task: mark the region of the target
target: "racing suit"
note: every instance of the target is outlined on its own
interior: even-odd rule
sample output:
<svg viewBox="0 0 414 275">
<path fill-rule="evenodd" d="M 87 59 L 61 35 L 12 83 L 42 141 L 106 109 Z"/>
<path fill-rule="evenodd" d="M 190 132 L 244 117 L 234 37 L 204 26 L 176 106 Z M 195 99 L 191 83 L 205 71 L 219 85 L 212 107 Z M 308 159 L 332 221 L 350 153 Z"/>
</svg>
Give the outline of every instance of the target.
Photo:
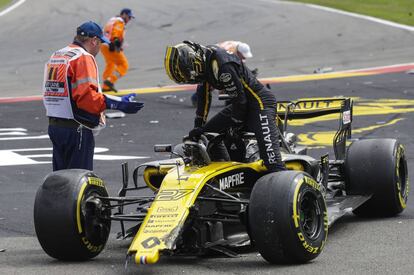
<svg viewBox="0 0 414 275">
<path fill-rule="evenodd" d="M 199 85 L 196 92 L 198 97 L 195 122 L 194 124 L 195 128 L 202 127 L 203 131 L 210 132 L 222 132 L 230 127 L 243 125 L 249 131 L 254 132 L 259 146 L 260 156 L 269 172 L 279 171 L 285 169 L 284 163 L 282 162 L 279 147 L 279 132 L 276 125 L 276 99 L 273 94 L 256 79 L 252 73 L 238 57 L 214 45 L 207 47 L 206 58 L 206 81 Z M 220 90 L 224 90 L 231 98 L 231 104 L 224 109 L 208 121 L 207 118 L 211 103 L 211 91 L 210 86 Z"/>
<path fill-rule="evenodd" d="M 234 41 L 230 40 L 231 41 L 224 41 L 216 44 L 216 46 L 223 49 L 229 53 L 233 54 L 240 57 L 237 53 L 237 46 L 242 42 L 238 41 Z M 191 96 L 191 100 L 194 108 L 197 104 L 197 93 L 195 93 Z M 226 106 L 230 104 L 230 102 L 226 100 Z M 242 58 L 242 62 L 245 62 L 245 59 Z M 256 69 L 253 72 L 258 70 Z"/>
<path fill-rule="evenodd" d="M 109 39 L 111 43 L 109 45 L 105 43 L 101 44 L 101 52 L 104 57 L 106 65 L 105 69 L 103 73 L 103 79 L 108 81 L 114 84 L 119 78 L 124 76 L 127 72 L 129 67 L 128 61 L 123 51 L 122 46 L 124 42 L 125 32 L 125 21 L 120 17 L 112 17 L 107 23 L 104 28 L 104 35 Z M 110 90 L 111 87 L 107 86 L 104 82 L 103 89 L 106 90 Z"/>
<path fill-rule="evenodd" d="M 78 44 L 75 42 L 54 53 L 46 64 L 45 68 L 43 90 L 43 101 L 49 121 L 48 133 L 53 145 L 53 171 L 64 169 L 77 168 L 93 170 L 93 158 L 95 143 L 92 129 L 99 125 L 104 125 L 104 119 L 103 112 L 106 108 L 105 97 L 100 91 L 98 72 L 98 68 L 94 57 Z"/>
</svg>

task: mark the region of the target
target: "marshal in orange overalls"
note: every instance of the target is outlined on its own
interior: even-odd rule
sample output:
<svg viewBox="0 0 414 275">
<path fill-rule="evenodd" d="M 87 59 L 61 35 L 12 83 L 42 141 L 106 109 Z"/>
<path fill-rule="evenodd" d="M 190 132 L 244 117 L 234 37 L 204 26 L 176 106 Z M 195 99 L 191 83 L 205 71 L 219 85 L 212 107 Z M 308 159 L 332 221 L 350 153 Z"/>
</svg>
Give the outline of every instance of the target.
<svg viewBox="0 0 414 275">
<path fill-rule="evenodd" d="M 117 91 L 114 87 L 115 82 L 121 77 L 122 77 L 127 73 L 129 66 L 128 61 L 123 51 L 122 45 L 124 41 L 125 32 L 125 28 L 126 22 L 122 17 L 112 17 L 104 27 L 104 35 L 110 40 L 111 44 L 102 44 L 101 48 L 101 52 L 104 57 L 106 65 L 103 75 L 104 84 L 103 85 L 103 91 L 108 91 L 112 90 Z"/>
</svg>

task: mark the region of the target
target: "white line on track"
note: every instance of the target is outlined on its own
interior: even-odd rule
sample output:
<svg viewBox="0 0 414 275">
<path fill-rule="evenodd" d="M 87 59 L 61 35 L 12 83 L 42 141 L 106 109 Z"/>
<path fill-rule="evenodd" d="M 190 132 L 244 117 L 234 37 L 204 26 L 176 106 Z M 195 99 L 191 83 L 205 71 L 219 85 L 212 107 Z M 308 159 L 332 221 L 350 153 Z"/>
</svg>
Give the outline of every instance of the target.
<svg viewBox="0 0 414 275">
<path fill-rule="evenodd" d="M 386 20 L 370 16 L 354 13 L 340 10 L 332 8 L 311 4 L 293 2 L 289 2 L 277 0 L 258 0 L 260 1 L 270 3 L 278 4 L 297 5 L 301 5 L 316 9 L 348 16 L 366 20 L 385 25 L 405 30 L 409 31 L 414 32 L 414 27 L 412 26 L 401 24 Z"/>
<path fill-rule="evenodd" d="M 370 16 L 358 14 L 350 12 L 339 10 L 332 8 L 311 4 L 306 4 L 306 6 L 321 10 L 335 13 L 349 16 L 357 18 L 363 19 L 382 24 L 389 26 L 414 32 L 414 27 L 412 26 L 405 25 L 386 20 L 381 19 Z"/>
<path fill-rule="evenodd" d="M 25 2 L 27 0 L 20 0 L 18 1 L 9 7 L 4 10 L 0 12 L 0 17 L 8 13 L 16 8 Z"/>
<path fill-rule="evenodd" d="M 42 139 L 46 139 L 50 137 L 47 135 L 41 135 L 39 136 L 33 136 L 17 137 L 2 137 L 1 136 L 0 141 L 18 140 L 25 140 Z"/>
<path fill-rule="evenodd" d="M 5 131 L 15 131 L 26 132 L 27 130 L 28 129 L 20 128 L 0 128 L 0 132 Z"/>
</svg>

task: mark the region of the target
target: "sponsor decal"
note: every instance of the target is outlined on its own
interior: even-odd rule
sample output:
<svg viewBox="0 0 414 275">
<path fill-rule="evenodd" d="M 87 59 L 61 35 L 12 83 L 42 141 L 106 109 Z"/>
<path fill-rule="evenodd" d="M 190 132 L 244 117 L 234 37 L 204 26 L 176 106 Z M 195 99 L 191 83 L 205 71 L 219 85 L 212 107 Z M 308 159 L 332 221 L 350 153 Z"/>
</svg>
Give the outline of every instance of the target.
<svg viewBox="0 0 414 275">
<path fill-rule="evenodd" d="M 235 174 L 219 179 L 219 186 L 221 190 L 222 190 L 234 187 L 240 185 L 244 184 L 245 182 L 244 172 L 239 173 Z"/>
<path fill-rule="evenodd" d="M 304 177 L 304 182 L 315 189 L 320 191 L 321 187 L 320 184 L 319 184 L 313 179 L 309 177 L 304 176 L 306 177 Z"/>
<path fill-rule="evenodd" d="M 151 237 L 147 239 L 142 242 L 141 243 L 141 244 L 144 248 L 149 249 L 154 247 L 160 244 L 161 243 L 159 239 L 156 237 Z"/>
<path fill-rule="evenodd" d="M 148 232 L 148 230 L 154 228 L 154 229 L 165 228 L 173 227 L 173 224 L 153 224 L 153 221 L 151 224 L 147 224 L 145 227 L 146 231 L 147 230 L 146 232 Z"/>
<path fill-rule="evenodd" d="M 398 146 L 396 157 L 396 171 L 397 181 L 396 183 L 398 192 L 398 196 L 400 203 L 401 206 L 404 210 L 406 207 L 406 202 L 408 197 L 409 189 L 409 182 L 408 175 L 405 176 L 408 177 L 404 180 L 406 180 L 404 184 L 405 190 L 404 189 L 403 191 L 401 179 L 402 180 L 400 173 L 400 161 L 401 159 L 404 155 L 404 147 L 401 145 Z"/>
<path fill-rule="evenodd" d="M 312 178 L 306 177 L 302 177 L 304 178 L 300 179 L 295 189 L 293 200 L 293 214 L 292 216 L 297 236 L 304 249 L 310 253 L 316 254 L 322 251 L 326 241 L 329 223 L 328 225 L 328 215 L 326 209 L 323 212 L 323 230 L 325 233 L 325 240 L 321 241 L 320 246 L 313 246 L 312 244 L 308 243 L 307 239 L 302 232 L 300 224 L 300 218 L 299 214 L 300 212 L 298 208 L 299 204 L 301 190 L 304 183 L 310 186 L 319 190 L 320 186 Z"/>
<path fill-rule="evenodd" d="M 100 187 L 105 188 L 104 184 L 102 179 L 94 177 L 88 177 L 88 182 L 90 185 L 94 185 Z"/>
<path fill-rule="evenodd" d="M 169 213 L 176 212 L 178 210 L 178 206 L 172 207 L 165 207 L 162 206 L 158 207 L 156 212 L 161 213 Z"/>
<path fill-rule="evenodd" d="M 237 87 L 234 82 L 235 81 L 231 81 L 231 82 L 224 83 L 224 87 L 225 91 L 229 96 L 234 97 L 237 95 Z"/>
<path fill-rule="evenodd" d="M 66 56 L 70 58 L 75 57 L 73 56 L 77 55 L 77 51 L 69 51 L 65 53 L 64 56 Z"/>
<path fill-rule="evenodd" d="M 351 111 L 349 110 L 344 112 L 343 113 L 343 124 L 345 125 L 351 123 Z"/>
<path fill-rule="evenodd" d="M 327 211 L 324 211 L 324 231 L 327 232 L 328 232 L 329 226 L 329 220 Z M 326 235 L 325 240 L 327 237 Z"/>
<path fill-rule="evenodd" d="M 225 83 L 229 82 L 232 78 L 231 74 L 229 73 L 222 73 L 219 78 L 219 80 Z"/>
<path fill-rule="evenodd" d="M 277 163 L 276 154 L 273 148 L 273 142 L 272 144 L 269 122 L 267 115 L 265 115 L 259 114 L 263 137 L 265 137 L 263 139 L 265 143 L 266 153 L 269 164 L 273 164 Z"/>
<path fill-rule="evenodd" d="M 155 219 L 160 218 L 158 219 L 173 218 L 177 218 L 178 216 L 178 214 L 151 214 L 150 218 L 154 218 Z"/>
<path fill-rule="evenodd" d="M 182 189 L 176 190 L 173 189 L 169 190 L 161 190 L 158 194 L 155 200 L 158 201 L 173 201 L 178 200 L 184 197 L 193 192 L 193 189 Z"/>
<path fill-rule="evenodd" d="M 228 83 L 225 83 L 223 86 L 227 88 L 227 89 L 231 87 L 234 87 L 235 85 L 234 81 L 232 81 Z"/>
<path fill-rule="evenodd" d="M 153 234 L 166 233 L 170 231 L 167 229 L 159 229 L 153 228 L 155 229 L 151 228 L 147 229 L 147 226 L 143 231 L 143 233 L 148 234 Z"/>
<path fill-rule="evenodd" d="M 64 82 L 48 81 L 46 81 L 45 87 L 48 88 L 64 88 Z"/>
<path fill-rule="evenodd" d="M 319 109 L 340 108 L 341 106 L 342 99 L 334 101 L 332 100 L 319 100 L 315 99 L 314 101 L 302 101 L 295 105 L 295 111 L 306 110 Z M 277 104 L 277 111 L 285 111 L 287 106 L 286 107 L 286 103 L 281 102 Z"/>
<path fill-rule="evenodd" d="M 314 247 L 307 243 L 307 240 L 306 242 L 305 238 L 301 232 L 298 232 L 297 235 L 299 239 L 302 243 L 302 244 L 305 249 L 306 250 L 311 253 L 316 254 L 318 253 L 319 249 L 319 247 Z"/>
<path fill-rule="evenodd" d="M 232 86 L 228 88 L 226 88 L 227 93 L 228 92 L 233 92 L 237 90 L 237 87 L 236 86 Z"/>
<path fill-rule="evenodd" d="M 91 243 L 86 237 L 82 237 L 81 239 L 83 243 L 89 251 L 93 253 L 101 251 L 103 249 L 103 245 L 96 246 Z"/>
</svg>

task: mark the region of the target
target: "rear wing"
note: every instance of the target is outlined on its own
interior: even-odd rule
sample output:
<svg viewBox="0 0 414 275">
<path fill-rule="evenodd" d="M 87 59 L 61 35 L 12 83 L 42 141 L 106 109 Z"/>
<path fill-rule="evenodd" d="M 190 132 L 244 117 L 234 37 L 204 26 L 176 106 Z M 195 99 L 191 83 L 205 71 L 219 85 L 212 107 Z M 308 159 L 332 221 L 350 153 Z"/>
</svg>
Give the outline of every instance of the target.
<svg viewBox="0 0 414 275">
<path fill-rule="evenodd" d="M 339 127 L 333 139 L 333 146 L 336 159 L 341 160 L 345 158 L 346 143 L 347 139 L 351 138 L 352 111 L 353 103 L 351 98 L 317 98 L 319 99 L 314 99 L 294 101 L 280 101 L 277 105 L 277 115 L 280 120 L 283 120 L 283 127 L 279 127 L 282 133 L 286 133 L 287 126 L 289 120 L 313 118 L 336 113 L 340 114 L 339 121 Z"/>
</svg>

